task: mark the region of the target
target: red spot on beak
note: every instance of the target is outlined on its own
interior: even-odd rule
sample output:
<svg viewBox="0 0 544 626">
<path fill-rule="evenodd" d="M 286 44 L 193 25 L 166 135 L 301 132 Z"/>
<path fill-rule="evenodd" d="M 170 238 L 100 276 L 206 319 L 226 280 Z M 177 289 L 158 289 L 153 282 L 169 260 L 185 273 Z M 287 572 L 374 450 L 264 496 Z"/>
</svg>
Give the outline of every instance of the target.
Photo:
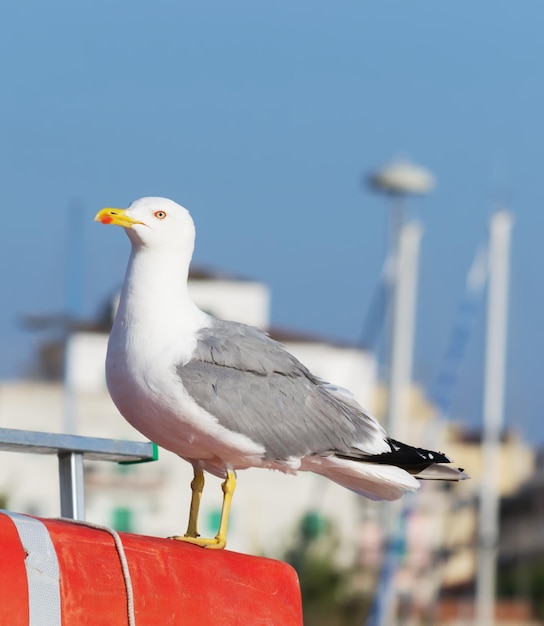
<svg viewBox="0 0 544 626">
<path fill-rule="evenodd" d="M 111 216 L 107 215 L 105 215 L 100 218 L 100 222 L 103 224 L 109 224 L 113 221 Z"/>
</svg>

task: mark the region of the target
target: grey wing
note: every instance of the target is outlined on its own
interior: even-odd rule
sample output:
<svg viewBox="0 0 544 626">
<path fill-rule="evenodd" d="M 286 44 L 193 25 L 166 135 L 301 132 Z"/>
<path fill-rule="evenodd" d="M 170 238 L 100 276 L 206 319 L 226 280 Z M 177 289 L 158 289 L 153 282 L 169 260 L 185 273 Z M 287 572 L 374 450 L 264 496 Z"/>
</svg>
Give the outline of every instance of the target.
<svg viewBox="0 0 544 626">
<path fill-rule="evenodd" d="M 197 347 L 191 361 L 177 367 L 177 372 L 189 394 L 206 410 L 217 418 L 220 424 L 228 429 L 245 435 L 265 448 L 267 458 L 280 460 L 314 454 L 330 454 L 336 452 L 361 456 L 376 448 L 376 440 L 383 441 L 384 435 L 380 425 L 352 401 L 344 401 L 336 394 L 329 392 L 326 385 L 314 376 L 281 345 L 256 328 L 237 323 L 214 320 L 212 326 L 199 332 Z"/>
</svg>

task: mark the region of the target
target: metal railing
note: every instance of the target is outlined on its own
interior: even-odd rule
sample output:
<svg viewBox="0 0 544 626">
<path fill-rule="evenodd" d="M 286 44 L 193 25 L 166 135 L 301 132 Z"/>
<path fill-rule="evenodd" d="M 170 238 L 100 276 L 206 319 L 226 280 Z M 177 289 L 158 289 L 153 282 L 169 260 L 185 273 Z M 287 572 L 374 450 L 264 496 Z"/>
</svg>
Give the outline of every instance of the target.
<svg viewBox="0 0 544 626">
<path fill-rule="evenodd" d="M 109 461 L 123 463 L 136 463 L 156 460 L 158 456 L 157 445 L 150 442 L 138 442 L 34 431 L 0 428 L 0 451 L 7 451 L 51 455 L 57 455 L 59 464 L 60 509 L 62 517 L 80 520 L 85 520 L 85 500 L 83 463 L 84 459 Z"/>
</svg>

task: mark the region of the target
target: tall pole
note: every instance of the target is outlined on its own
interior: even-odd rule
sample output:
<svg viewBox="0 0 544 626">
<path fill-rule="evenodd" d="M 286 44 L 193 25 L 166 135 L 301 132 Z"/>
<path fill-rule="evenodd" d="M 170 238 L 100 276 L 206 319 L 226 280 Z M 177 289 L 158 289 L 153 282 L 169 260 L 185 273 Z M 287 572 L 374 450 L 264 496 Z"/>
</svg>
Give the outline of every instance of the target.
<svg viewBox="0 0 544 626">
<path fill-rule="evenodd" d="M 385 427 L 390 436 L 401 439 L 408 416 L 408 402 L 412 376 L 413 347 L 414 343 L 418 265 L 422 228 L 418 221 L 406 221 L 403 206 L 404 201 L 408 195 L 422 195 L 430 192 L 434 184 L 432 173 L 407 161 L 397 160 L 369 177 L 371 187 L 385 193 L 391 198 L 389 256 L 392 265 L 388 278 L 388 300 L 390 304 L 390 316 L 388 355 L 388 380 L 387 405 L 385 415 Z M 382 507 L 383 525 L 385 536 L 384 554 L 379 582 L 367 626 L 390 626 L 396 623 L 397 600 L 394 585 L 395 574 L 398 566 L 398 544 L 402 537 L 402 532 L 399 527 L 402 512 L 398 503 L 387 503 L 387 510 Z"/>
<path fill-rule="evenodd" d="M 418 262 L 422 228 L 420 222 L 412 221 L 402 225 L 397 235 L 397 243 L 394 262 L 395 268 L 392 319 L 390 364 L 387 407 L 385 423 L 388 434 L 394 438 L 401 439 L 403 435 L 402 430 L 406 425 L 408 409 L 408 395 L 412 378 L 413 348 L 414 344 L 417 290 Z"/>
<path fill-rule="evenodd" d="M 394 252 L 394 272 L 392 294 L 391 340 L 389 364 L 388 397 L 385 419 L 386 430 L 392 438 L 403 439 L 408 417 L 408 405 L 412 376 L 413 354 L 417 297 L 417 285 L 419 252 L 422 233 L 422 227 L 419 222 L 413 221 L 402 224 L 396 234 L 396 244 Z M 369 622 L 370 626 L 392 626 L 396 624 L 397 596 L 394 587 L 394 575 L 398 566 L 398 544 L 403 539 L 398 526 L 402 523 L 402 504 L 398 502 L 387 502 L 382 509 L 384 528 L 386 535 L 386 545 L 382 573 L 377 591 L 377 596 Z"/>
<path fill-rule="evenodd" d="M 476 595 L 476 623 L 480 626 L 493 626 L 495 622 L 496 572 L 499 528 L 500 439 L 504 416 L 504 401 L 507 331 L 509 265 L 511 232 L 513 221 L 511 213 L 501 209 L 492 216 L 489 227 L 489 271 L 487 305 L 487 320 L 483 409 L 482 481 L 480 498 L 479 541 Z"/>
<path fill-rule="evenodd" d="M 391 314 L 388 351 L 388 398 L 385 419 L 385 426 L 391 437 L 400 438 L 399 431 L 407 420 L 407 394 L 411 382 L 414 336 L 419 248 L 422 231 L 421 225 L 414 221 L 406 221 L 403 202 L 410 195 L 424 195 L 429 193 L 434 185 L 434 178 L 429 171 L 405 159 L 397 159 L 369 176 L 369 183 L 372 188 L 386 194 L 391 198 L 390 217 L 389 251 L 388 256 L 392 261 L 392 271 L 388 276 L 388 298 Z"/>
</svg>

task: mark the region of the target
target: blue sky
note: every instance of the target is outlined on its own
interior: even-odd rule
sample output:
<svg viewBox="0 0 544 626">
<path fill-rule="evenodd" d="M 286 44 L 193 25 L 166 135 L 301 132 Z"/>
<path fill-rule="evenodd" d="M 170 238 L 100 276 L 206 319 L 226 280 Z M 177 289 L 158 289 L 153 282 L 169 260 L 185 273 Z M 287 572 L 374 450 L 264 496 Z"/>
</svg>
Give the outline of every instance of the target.
<svg viewBox="0 0 544 626">
<path fill-rule="evenodd" d="M 386 202 L 361 186 L 361 177 L 401 153 L 432 169 L 438 186 L 428 198 L 411 202 L 411 211 L 424 222 L 415 371 L 418 380 L 429 389 L 438 371 L 476 246 L 485 236 L 489 214 L 503 202 L 516 214 L 514 227 L 507 403 L 508 423 L 535 441 L 544 442 L 539 422 L 544 303 L 540 269 L 544 263 L 544 219 L 541 171 L 544 158 L 543 4 L 535 0 L 463 2 L 347 1 L 208 2 L 99 0 L 87 4 L 64 1 L 0 0 L 0 45 L 1 71 L 0 126 L 2 306 L 0 313 L 0 377 L 18 377 L 29 365 L 37 338 L 19 326 L 21 313 L 57 313 L 69 303 L 83 316 L 91 318 L 122 281 L 129 244 L 117 229 L 103 229 L 91 220 L 102 206 L 126 206 L 141 195 L 167 195 L 190 209 L 197 224 L 196 262 L 265 281 L 272 287 L 274 324 L 353 341 L 359 338 L 386 248 Z M 473 332 L 455 395 L 453 414 L 477 426 L 481 405 L 483 316 Z M 75 205 L 83 207 L 83 228 L 73 262 L 78 270 L 79 297 L 66 296 L 67 239 Z"/>
</svg>

